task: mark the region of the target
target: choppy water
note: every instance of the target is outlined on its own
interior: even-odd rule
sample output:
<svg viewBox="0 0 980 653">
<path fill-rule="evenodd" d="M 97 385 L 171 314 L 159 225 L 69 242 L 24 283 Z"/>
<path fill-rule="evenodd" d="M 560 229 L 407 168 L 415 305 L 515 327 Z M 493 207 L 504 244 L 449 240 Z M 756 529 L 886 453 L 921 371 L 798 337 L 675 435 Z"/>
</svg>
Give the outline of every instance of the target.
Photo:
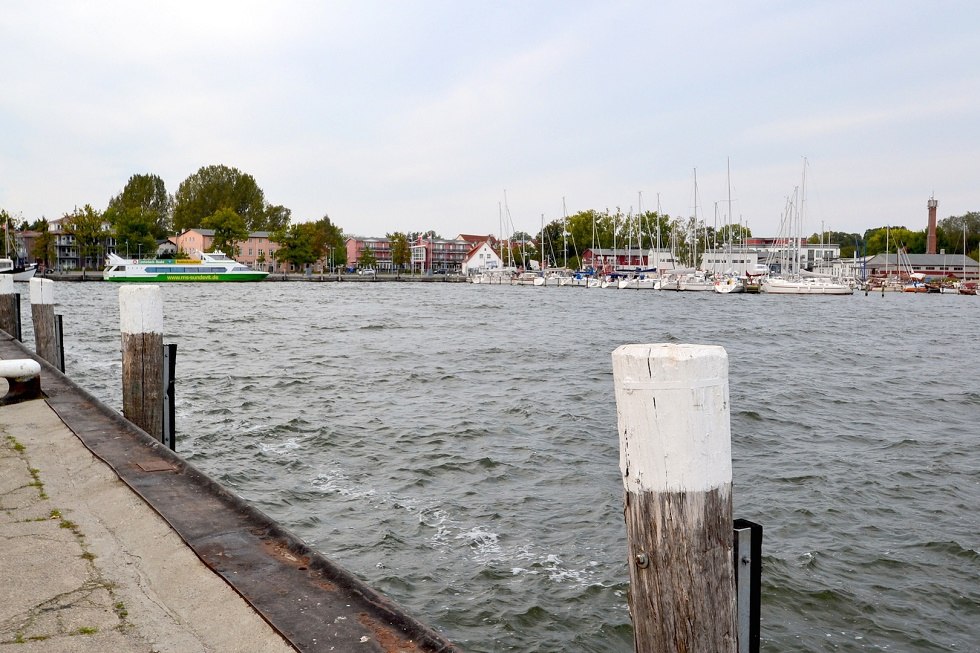
<svg viewBox="0 0 980 653">
<path fill-rule="evenodd" d="M 971 296 L 780 297 L 441 284 L 268 284 L 164 285 L 166 342 L 178 343 L 178 449 L 196 464 L 469 651 L 632 651 L 611 353 L 621 343 L 688 342 L 724 345 L 730 356 L 736 515 L 765 525 L 762 648 L 767 651 L 980 651 L 980 300 Z M 68 375 L 111 405 L 121 406 L 117 285 L 61 283 L 54 292 L 64 318 Z"/>
</svg>

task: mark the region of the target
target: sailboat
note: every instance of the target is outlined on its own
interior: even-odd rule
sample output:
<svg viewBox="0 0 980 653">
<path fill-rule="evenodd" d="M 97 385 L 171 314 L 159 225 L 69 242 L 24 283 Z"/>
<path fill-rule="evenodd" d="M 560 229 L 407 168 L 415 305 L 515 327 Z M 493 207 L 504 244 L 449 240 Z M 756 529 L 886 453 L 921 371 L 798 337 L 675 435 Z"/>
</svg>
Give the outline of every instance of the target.
<svg viewBox="0 0 980 653">
<path fill-rule="evenodd" d="M 959 285 L 958 290 L 959 294 L 966 295 L 980 295 L 980 274 L 978 274 L 978 280 L 970 284 L 966 280 L 967 258 L 966 252 L 967 250 L 967 243 L 966 226 L 964 223 L 963 234 L 963 253 L 962 276 L 962 280 Z M 980 265 L 977 270 L 980 271 Z"/>
<path fill-rule="evenodd" d="M 0 274 L 8 274 L 12 275 L 14 281 L 28 281 L 34 276 L 37 267 L 36 264 L 23 264 L 20 257 L 12 258 L 10 254 L 11 248 L 10 243 L 9 226 L 9 222 L 4 222 L 4 257 L 0 259 Z"/>
<path fill-rule="evenodd" d="M 799 194 L 799 203 L 794 202 L 788 206 L 787 216 L 790 223 L 788 232 L 789 241 L 792 245 L 792 275 L 785 277 L 768 277 L 760 283 L 760 292 L 771 294 L 785 294 L 852 295 L 854 290 L 850 285 L 839 281 L 831 276 L 802 270 L 801 260 L 802 248 L 802 227 L 805 210 L 807 160 L 804 158 L 802 186 L 798 188 Z M 795 211 L 789 208 L 795 206 Z"/>
<path fill-rule="evenodd" d="M 727 234 L 728 235 L 726 264 L 730 267 L 721 278 L 715 281 L 714 291 L 721 294 L 728 294 L 741 293 L 745 291 L 745 284 L 741 277 L 734 273 L 733 267 L 732 244 L 733 236 L 732 232 L 733 228 L 730 174 L 730 160 L 727 167 L 728 193 L 728 210 L 727 223 L 728 227 Z"/>
</svg>

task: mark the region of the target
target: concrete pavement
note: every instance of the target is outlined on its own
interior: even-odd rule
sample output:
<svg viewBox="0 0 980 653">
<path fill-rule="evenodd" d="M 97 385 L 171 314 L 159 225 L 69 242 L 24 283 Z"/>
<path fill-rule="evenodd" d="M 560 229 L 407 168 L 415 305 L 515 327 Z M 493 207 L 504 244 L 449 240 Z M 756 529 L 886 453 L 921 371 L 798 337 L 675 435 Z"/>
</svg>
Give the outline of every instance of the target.
<svg viewBox="0 0 980 653">
<path fill-rule="evenodd" d="M 55 653 L 249 651 L 276 653 L 295 650 L 220 577 L 211 571 L 184 543 L 170 526 L 85 447 L 42 399 L 0 408 L 0 650 Z M 0 396 L 7 390 L 0 379 Z"/>
</svg>

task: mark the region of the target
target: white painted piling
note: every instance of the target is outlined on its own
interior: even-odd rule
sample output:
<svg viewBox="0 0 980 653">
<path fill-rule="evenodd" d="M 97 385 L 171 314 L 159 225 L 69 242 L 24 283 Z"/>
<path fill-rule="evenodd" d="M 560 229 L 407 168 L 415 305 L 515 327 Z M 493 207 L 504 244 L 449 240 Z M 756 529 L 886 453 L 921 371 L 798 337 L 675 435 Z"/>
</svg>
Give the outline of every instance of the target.
<svg viewBox="0 0 980 653">
<path fill-rule="evenodd" d="M 735 653 L 737 644 L 736 609 L 733 567 L 731 443 L 727 352 L 719 346 L 659 344 L 635 345 L 619 346 L 612 354 L 620 445 L 620 462 L 625 492 L 625 517 L 628 538 L 631 614 L 638 652 L 691 651 Z"/>
<path fill-rule="evenodd" d="M 29 283 L 32 314 L 35 338 L 35 348 L 37 355 L 56 367 L 61 368 L 60 346 L 57 336 L 56 318 L 54 312 L 54 283 L 51 279 L 32 278 Z"/>
<path fill-rule="evenodd" d="M 159 287 L 144 285 L 122 286 L 119 293 L 120 311 L 120 326 L 122 342 L 122 357 L 123 413 L 125 417 L 152 436 L 162 441 L 163 427 L 163 313 L 162 297 Z"/>
<path fill-rule="evenodd" d="M 13 275 L 7 274 L 0 274 L 0 329 L 15 338 L 20 339 L 19 308 L 18 302 L 19 298 L 14 288 Z"/>
</svg>

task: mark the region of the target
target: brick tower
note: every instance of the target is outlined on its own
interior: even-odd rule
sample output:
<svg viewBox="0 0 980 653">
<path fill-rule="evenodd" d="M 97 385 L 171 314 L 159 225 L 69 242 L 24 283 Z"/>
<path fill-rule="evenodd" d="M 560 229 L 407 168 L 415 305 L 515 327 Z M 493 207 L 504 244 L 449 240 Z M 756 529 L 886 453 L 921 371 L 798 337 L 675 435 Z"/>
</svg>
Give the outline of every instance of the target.
<svg viewBox="0 0 980 653">
<path fill-rule="evenodd" d="M 928 224 L 927 243 L 926 254 L 936 254 L 936 247 L 937 243 L 936 238 L 936 220 L 938 201 L 931 197 L 928 202 Z"/>
</svg>

